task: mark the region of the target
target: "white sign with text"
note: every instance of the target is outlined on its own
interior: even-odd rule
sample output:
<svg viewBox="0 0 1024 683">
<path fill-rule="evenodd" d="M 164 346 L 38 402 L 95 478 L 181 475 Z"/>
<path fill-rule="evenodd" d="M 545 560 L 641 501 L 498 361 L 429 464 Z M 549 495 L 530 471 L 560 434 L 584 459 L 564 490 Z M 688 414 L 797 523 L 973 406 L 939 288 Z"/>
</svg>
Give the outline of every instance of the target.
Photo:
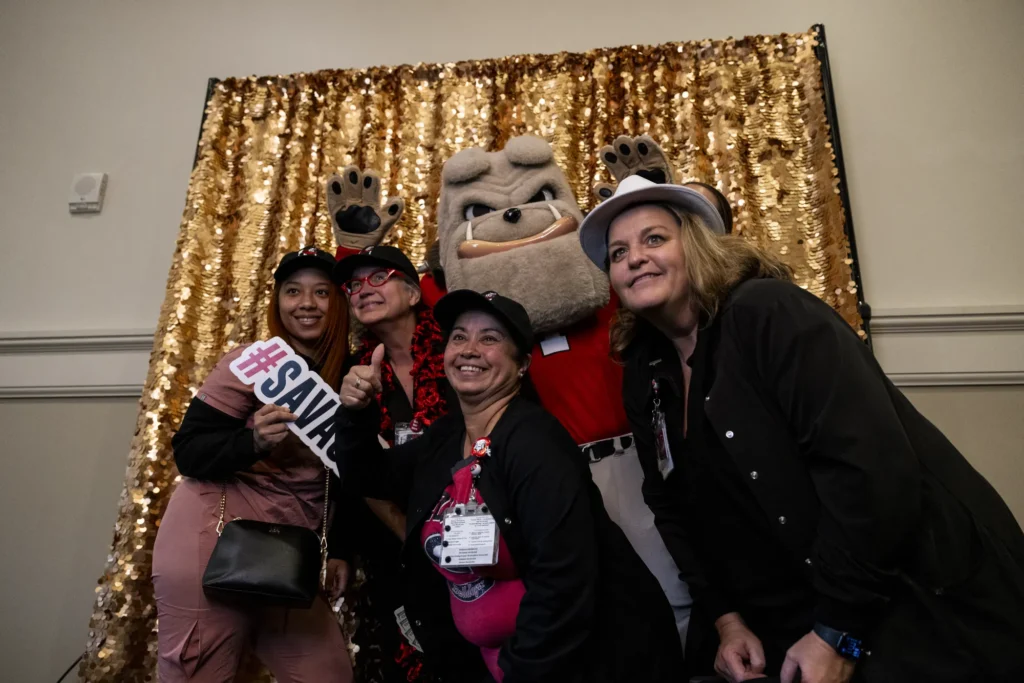
<svg viewBox="0 0 1024 683">
<path fill-rule="evenodd" d="M 266 341 L 259 341 L 249 346 L 241 356 L 231 363 L 230 368 L 236 377 L 245 384 L 253 386 L 255 394 L 261 402 L 285 407 L 298 417 L 287 426 L 294 433 L 338 476 L 338 469 L 334 460 L 335 440 L 333 416 L 340 403 L 337 393 L 316 373 L 310 370 L 304 358 L 299 355 L 279 336 Z"/>
</svg>

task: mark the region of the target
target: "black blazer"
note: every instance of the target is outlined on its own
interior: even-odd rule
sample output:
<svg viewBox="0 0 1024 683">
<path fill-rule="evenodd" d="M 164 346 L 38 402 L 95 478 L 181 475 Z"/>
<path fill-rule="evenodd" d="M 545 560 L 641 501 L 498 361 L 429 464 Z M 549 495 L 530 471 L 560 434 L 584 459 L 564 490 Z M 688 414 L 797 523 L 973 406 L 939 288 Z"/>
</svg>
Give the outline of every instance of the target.
<svg viewBox="0 0 1024 683">
<path fill-rule="evenodd" d="M 818 600 L 815 617 L 824 624 L 866 636 L 874 655 L 857 669 L 865 680 L 923 680 L 913 658 L 939 662 L 947 655 L 972 659 L 995 680 L 1013 680 L 1024 668 L 1024 539 L 1011 512 L 991 486 L 952 445 L 888 380 L 867 346 L 827 304 L 791 283 L 760 278 L 742 283 L 729 296 L 711 324 L 700 330 L 692 361 L 689 424 L 705 416 L 726 452 L 734 459 L 760 509 L 814 587 Z M 645 324 L 625 354 L 624 400 L 645 474 L 644 496 L 655 515 L 657 527 L 694 593 L 715 617 L 728 607 L 728 589 L 702 573 L 689 539 L 701 512 L 686 509 L 679 467 L 665 479 L 658 473 L 651 424 L 652 380 L 658 379 L 673 457 L 684 457 L 682 376 L 677 352 L 665 337 Z M 936 680 L 957 680 L 963 671 L 938 665 Z"/>
<path fill-rule="evenodd" d="M 507 683 L 593 681 L 677 681 L 683 658 L 671 610 L 658 583 L 606 513 L 598 490 L 574 441 L 556 419 L 536 404 L 522 397 L 514 399 L 491 433 L 491 456 L 482 463 L 479 487 L 508 546 L 526 590 L 519 609 L 515 635 L 503 646 L 499 661 Z M 461 638 L 453 624 L 446 582 L 427 557 L 420 541 L 421 528 L 452 478 L 452 468 L 462 460 L 465 429 L 461 416 L 451 414 L 435 422 L 420 438 L 393 449 L 382 449 L 377 439 L 377 410 L 350 411 L 342 407 L 337 413 L 337 458 L 363 495 L 400 502 L 408 509 L 406 542 L 401 555 L 405 610 L 415 635 L 439 671 L 456 680 L 478 680 L 484 671 L 478 649 Z"/>
</svg>

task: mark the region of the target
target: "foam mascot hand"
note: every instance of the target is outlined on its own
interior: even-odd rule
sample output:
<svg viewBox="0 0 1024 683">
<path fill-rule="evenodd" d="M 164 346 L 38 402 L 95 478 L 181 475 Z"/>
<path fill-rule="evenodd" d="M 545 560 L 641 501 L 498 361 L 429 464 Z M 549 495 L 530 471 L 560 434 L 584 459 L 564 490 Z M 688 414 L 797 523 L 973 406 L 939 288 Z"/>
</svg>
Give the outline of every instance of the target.
<svg viewBox="0 0 1024 683">
<path fill-rule="evenodd" d="M 674 173 L 666 155 L 658 144 L 648 134 L 632 138 L 623 135 L 616 138 L 613 143 L 602 148 L 598 155 L 608 169 L 617 184 L 627 177 L 637 175 L 659 184 L 671 184 L 675 182 Z M 594 193 L 599 202 L 613 196 L 616 185 L 601 183 L 594 186 Z"/>
<path fill-rule="evenodd" d="M 382 391 L 381 372 L 381 366 L 385 353 L 385 348 L 383 344 L 379 344 L 372 353 L 370 365 L 353 366 L 343 380 L 339 393 L 340 400 L 346 408 L 360 410 L 364 408 Z"/>
<path fill-rule="evenodd" d="M 405 201 L 399 197 L 392 197 L 382 207 L 379 175 L 373 170 L 361 171 L 358 167 L 350 166 L 344 169 L 340 175 L 333 175 L 327 180 L 326 189 L 327 201 L 332 223 L 332 230 L 339 249 L 339 257 L 379 244 L 402 215 Z"/>
</svg>

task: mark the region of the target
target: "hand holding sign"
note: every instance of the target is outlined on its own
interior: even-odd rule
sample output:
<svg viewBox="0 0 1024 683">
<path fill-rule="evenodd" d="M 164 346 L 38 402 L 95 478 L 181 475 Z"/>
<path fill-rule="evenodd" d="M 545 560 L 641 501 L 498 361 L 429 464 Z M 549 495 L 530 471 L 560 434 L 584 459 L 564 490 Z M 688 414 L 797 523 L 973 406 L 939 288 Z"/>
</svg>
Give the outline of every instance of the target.
<svg viewBox="0 0 1024 683">
<path fill-rule="evenodd" d="M 347 408 L 359 410 L 365 408 L 382 389 L 381 376 L 381 366 L 385 353 L 385 348 L 383 344 L 379 344 L 374 350 L 371 356 L 371 363 L 367 366 L 353 366 L 343 380 L 339 394 L 342 404 Z"/>
<path fill-rule="evenodd" d="M 257 451 L 265 452 L 270 450 L 284 439 L 289 432 L 288 423 L 293 421 L 298 417 L 286 408 L 272 404 L 266 404 L 255 413 L 253 423 L 254 443 Z"/>
<path fill-rule="evenodd" d="M 261 450 L 268 450 L 284 439 L 289 430 L 293 433 L 337 475 L 339 471 L 334 459 L 334 414 L 339 402 L 338 395 L 318 374 L 310 370 L 305 360 L 300 356 L 281 338 L 275 337 L 268 341 L 256 342 L 230 364 L 230 369 L 244 384 L 252 386 L 256 397 L 265 404 L 254 416 L 254 445 Z"/>
</svg>

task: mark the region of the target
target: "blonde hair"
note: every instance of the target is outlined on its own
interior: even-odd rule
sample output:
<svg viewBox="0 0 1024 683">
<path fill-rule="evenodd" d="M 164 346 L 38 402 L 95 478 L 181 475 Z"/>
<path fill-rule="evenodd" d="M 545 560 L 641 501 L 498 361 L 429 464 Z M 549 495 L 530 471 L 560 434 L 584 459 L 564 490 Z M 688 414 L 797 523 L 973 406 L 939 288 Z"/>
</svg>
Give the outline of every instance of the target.
<svg viewBox="0 0 1024 683">
<path fill-rule="evenodd" d="M 701 218 L 688 214 L 681 214 L 672 206 L 660 203 L 653 204 L 674 214 L 680 226 L 681 247 L 684 253 L 691 300 L 706 320 L 714 318 L 722 301 L 735 286 L 750 278 L 773 278 L 788 281 L 792 280 L 792 270 L 777 257 L 759 248 L 737 235 L 717 235 L 707 228 Z M 613 356 L 620 356 L 635 338 L 640 321 L 634 313 L 622 307 L 621 302 L 610 326 L 610 345 Z"/>
</svg>

